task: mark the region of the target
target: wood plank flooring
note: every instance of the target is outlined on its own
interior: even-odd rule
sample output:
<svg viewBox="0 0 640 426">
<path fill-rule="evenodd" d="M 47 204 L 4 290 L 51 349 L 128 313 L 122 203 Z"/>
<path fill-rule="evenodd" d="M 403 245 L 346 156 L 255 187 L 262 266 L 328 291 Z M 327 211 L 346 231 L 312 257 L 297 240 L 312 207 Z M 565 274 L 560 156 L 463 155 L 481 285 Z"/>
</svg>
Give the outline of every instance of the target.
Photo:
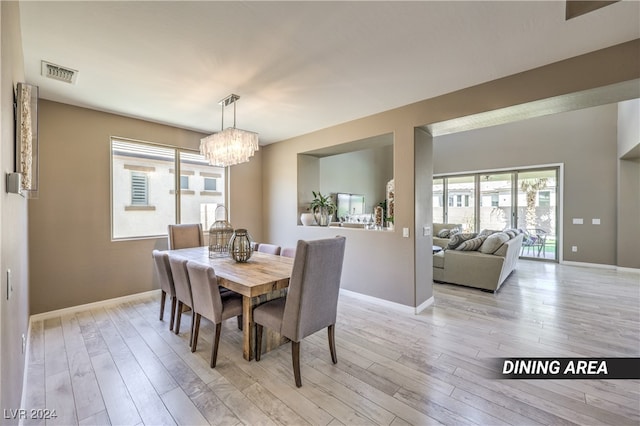
<svg viewBox="0 0 640 426">
<path fill-rule="evenodd" d="M 58 417 L 47 420 L 27 419 L 22 424 L 102 425 L 106 424 L 261 425 L 513 425 L 640 425 L 640 380 L 493 380 L 488 358 L 525 356 L 556 357 L 640 357 L 640 273 L 595 269 L 521 260 L 516 270 L 496 295 L 455 285 L 434 284 L 435 304 L 419 315 L 401 313 L 345 295 L 340 295 L 336 333 L 338 365 L 332 365 L 325 331 L 306 338 L 301 345 L 302 388 L 294 387 L 289 344 L 262 356 L 261 362 L 246 362 L 242 356 L 242 335 L 233 319 L 224 323 L 216 369 L 208 368 L 213 327 L 203 319 L 197 353 L 189 352 L 187 326 L 178 337 L 168 330 L 168 318 L 158 321 L 159 297 L 79 312 L 32 323 L 30 335 L 25 409 L 55 409 Z M 189 313 L 182 320 L 190 325 Z"/>
</svg>

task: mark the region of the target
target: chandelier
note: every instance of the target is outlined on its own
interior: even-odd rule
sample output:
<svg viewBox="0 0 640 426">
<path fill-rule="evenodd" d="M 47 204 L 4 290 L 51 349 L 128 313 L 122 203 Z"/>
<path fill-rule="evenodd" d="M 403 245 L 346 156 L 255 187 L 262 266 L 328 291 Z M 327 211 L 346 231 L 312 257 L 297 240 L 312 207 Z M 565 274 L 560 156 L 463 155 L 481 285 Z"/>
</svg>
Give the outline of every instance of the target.
<svg viewBox="0 0 640 426">
<path fill-rule="evenodd" d="M 236 128 L 236 107 L 235 103 L 240 97 L 232 93 L 218 103 L 222 106 L 222 126 L 223 130 L 201 139 L 200 150 L 201 154 L 209 161 L 210 165 L 225 167 L 247 162 L 254 155 L 255 151 L 259 149 L 257 133 L 243 130 Z M 225 107 L 233 104 L 234 108 L 233 117 L 233 127 L 224 129 L 224 113 Z"/>
</svg>

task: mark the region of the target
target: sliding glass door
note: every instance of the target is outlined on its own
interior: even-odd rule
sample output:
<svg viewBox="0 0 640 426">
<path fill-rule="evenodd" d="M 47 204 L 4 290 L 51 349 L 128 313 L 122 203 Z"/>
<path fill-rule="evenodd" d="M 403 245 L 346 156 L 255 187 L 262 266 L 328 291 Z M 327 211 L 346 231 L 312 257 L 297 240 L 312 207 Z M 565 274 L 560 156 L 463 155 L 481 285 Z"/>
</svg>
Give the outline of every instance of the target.
<svg viewBox="0 0 640 426">
<path fill-rule="evenodd" d="M 548 169 L 518 172 L 517 189 L 517 227 L 524 230 L 527 234 L 521 256 L 543 259 L 557 259 L 557 207 L 558 203 L 557 176 L 558 169 Z"/>
<path fill-rule="evenodd" d="M 450 223 L 461 224 L 464 232 L 473 232 L 475 229 L 475 176 L 470 176 L 461 176 L 451 177 L 447 179 L 447 198 L 446 223 Z"/>
<path fill-rule="evenodd" d="M 433 223 L 461 224 L 465 232 L 477 232 L 484 229 L 501 230 L 508 228 L 520 228 L 525 234 L 521 256 L 535 259 L 558 260 L 557 229 L 559 198 L 559 167 L 552 167 L 540 169 L 532 169 L 486 172 L 476 174 L 435 177 L 433 181 Z"/>
<path fill-rule="evenodd" d="M 513 194 L 513 173 L 501 173 L 499 174 L 481 174 L 479 179 L 480 199 L 479 229 L 496 229 L 500 230 L 511 227 L 512 218 Z"/>
</svg>

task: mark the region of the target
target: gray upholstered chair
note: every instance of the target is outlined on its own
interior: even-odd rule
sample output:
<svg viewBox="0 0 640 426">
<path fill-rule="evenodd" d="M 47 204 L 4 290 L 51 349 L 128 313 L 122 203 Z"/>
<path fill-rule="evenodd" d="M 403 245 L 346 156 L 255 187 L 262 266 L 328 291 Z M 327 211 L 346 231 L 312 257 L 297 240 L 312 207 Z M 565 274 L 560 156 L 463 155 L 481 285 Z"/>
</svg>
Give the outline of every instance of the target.
<svg viewBox="0 0 640 426">
<path fill-rule="evenodd" d="M 169 245 L 169 249 L 179 249 L 204 246 L 204 238 L 203 236 L 202 225 L 198 223 L 199 224 L 190 224 L 168 225 Z"/>
<path fill-rule="evenodd" d="M 174 330 L 175 334 L 179 334 L 183 307 L 186 306 L 193 309 L 193 302 L 192 291 L 186 267 L 188 260 L 182 257 L 171 255 L 169 259 L 171 270 L 173 277 L 176 293 L 176 297 L 178 302 L 177 307 L 175 326 Z M 190 347 L 192 343 L 194 320 L 192 316 L 191 332 L 189 341 Z"/>
<path fill-rule="evenodd" d="M 294 247 L 285 247 L 281 249 L 280 255 L 286 257 L 295 258 L 296 250 Z"/>
<path fill-rule="evenodd" d="M 276 255 L 280 255 L 281 247 L 276 245 L 270 244 L 260 243 L 257 250 L 259 252 Z"/>
<path fill-rule="evenodd" d="M 217 355 L 222 325 L 222 321 L 242 314 L 242 296 L 230 290 L 221 294 L 218 288 L 217 279 L 213 268 L 193 262 L 187 262 L 187 269 L 192 290 L 194 306 L 193 305 L 195 326 L 193 328 L 193 335 L 191 349 L 192 353 L 196 351 L 201 317 L 203 316 L 213 322 L 215 327 L 215 335 L 212 345 L 212 350 L 210 363 L 211 369 L 216 366 Z"/>
<path fill-rule="evenodd" d="M 167 293 L 169 294 L 171 301 L 171 316 L 169 328 L 171 330 L 173 329 L 176 309 L 176 296 L 175 287 L 169 261 L 169 257 L 167 253 L 164 253 L 157 250 L 153 250 L 152 255 L 160 284 L 161 290 L 161 301 L 159 318 L 162 322 L 164 315 L 164 311 Z"/>
<path fill-rule="evenodd" d="M 330 352 L 333 364 L 337 363 L 335 347 L 335 326 L 337 311 L 337 305 L 345 247 L 345 236 L 336 238 L 308 241 L 298 241 L 294 263 L 287 296 L 260 305 L 254 309 L 253 314 L 256 327 L 256 361 L 260 360 L 263 327 L 271 328 L 292 341 L 292 360 L 296 386 L 301 387 L 300 364 L 299 359 L 300 341 L 305 337 L 327 327 Z"/>
</svg>

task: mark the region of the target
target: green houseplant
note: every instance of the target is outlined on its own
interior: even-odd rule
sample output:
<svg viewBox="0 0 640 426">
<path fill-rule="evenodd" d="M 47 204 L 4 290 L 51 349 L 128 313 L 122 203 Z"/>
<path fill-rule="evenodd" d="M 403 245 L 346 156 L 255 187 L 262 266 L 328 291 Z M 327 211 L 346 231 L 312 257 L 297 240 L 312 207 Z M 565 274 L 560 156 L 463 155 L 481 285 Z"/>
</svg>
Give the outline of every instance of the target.
<svg viewBox="0 0 640 426">
<path fill-rule="evenodd" d="M 335 205 L 330 195 L 324 196 L 319 192 L 312 191 L 314 198 L 310 204 L 310 211 L 314 214 L 317 224 L 321 226 L 328 226 L 330 222 L 332 216 L 335 211 Z"/>
</svg>

